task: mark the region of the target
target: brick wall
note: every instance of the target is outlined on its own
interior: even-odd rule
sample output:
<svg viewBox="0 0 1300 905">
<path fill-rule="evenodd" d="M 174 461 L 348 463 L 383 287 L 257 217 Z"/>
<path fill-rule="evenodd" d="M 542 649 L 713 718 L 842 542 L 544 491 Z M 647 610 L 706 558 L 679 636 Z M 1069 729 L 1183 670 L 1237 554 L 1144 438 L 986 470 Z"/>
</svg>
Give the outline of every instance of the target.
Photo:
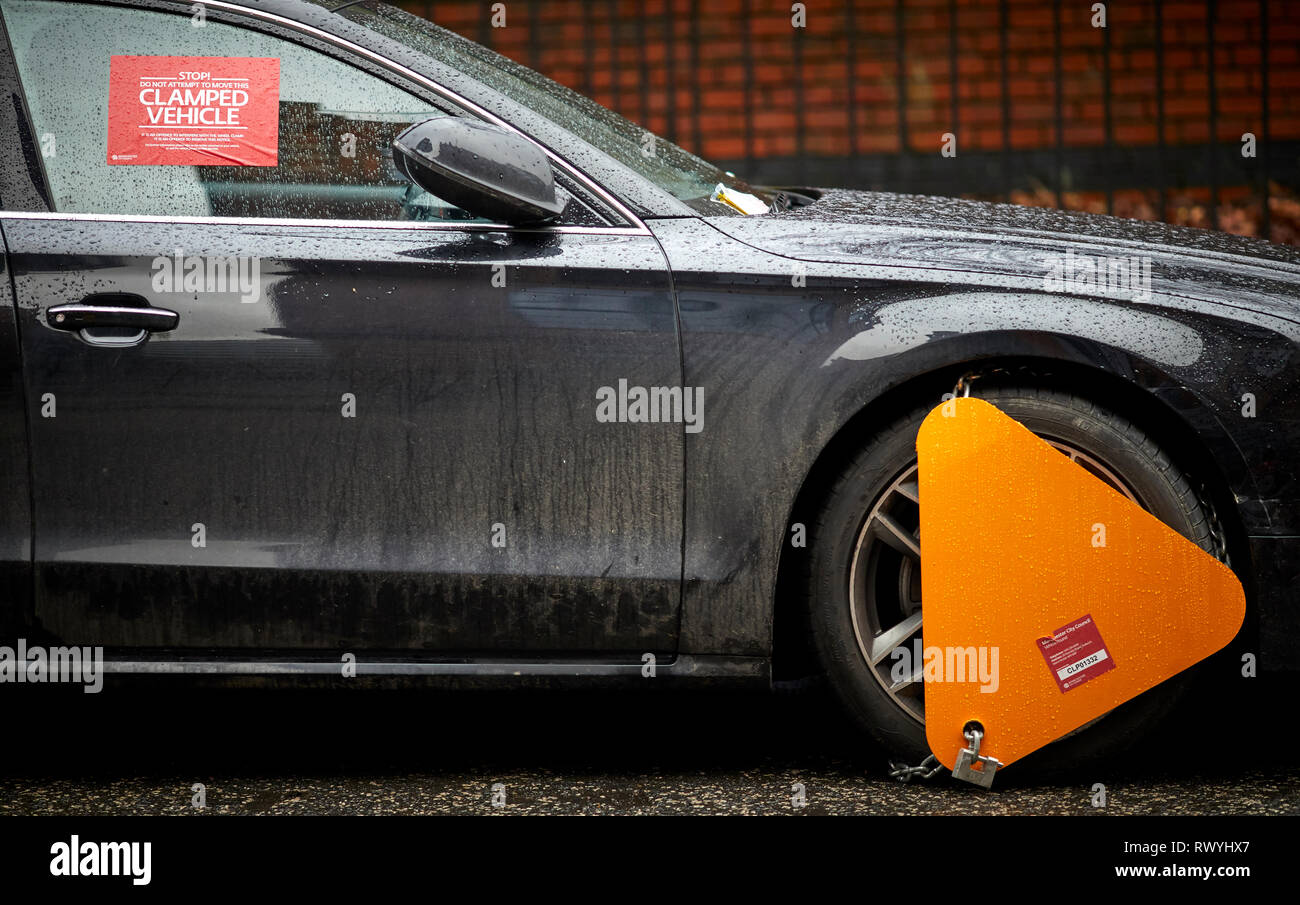
<svg viewBox="0 0 1300 905">
<path fill-rule="evenodd" d="M 1107 28 L 1092 27 L 1093 3 L 1080 0 L 866 0 L 806 3 L 806 28 L 792 27 L 792 3 L 775 0 L 666 0 L 591 2 L 572 0 L 505 0 L 506 27 L 491 27 L 492 3 L 447 0 L 400 4 L 541 71 L 702 155 L 763 183 L 836 184 L 978 196 L 1091 209 L 1262 233 L 1281 241 L 1300 241 L 1300 165 L 1300 3 L 1277 0 L 1107 3 Z M 1259 157 L 1241 157 L 1241 135 L 1249 131 L 1259 138 Z M 942 135 L 956 135 L 957 157 L 940 156 Z"/>
</svg>

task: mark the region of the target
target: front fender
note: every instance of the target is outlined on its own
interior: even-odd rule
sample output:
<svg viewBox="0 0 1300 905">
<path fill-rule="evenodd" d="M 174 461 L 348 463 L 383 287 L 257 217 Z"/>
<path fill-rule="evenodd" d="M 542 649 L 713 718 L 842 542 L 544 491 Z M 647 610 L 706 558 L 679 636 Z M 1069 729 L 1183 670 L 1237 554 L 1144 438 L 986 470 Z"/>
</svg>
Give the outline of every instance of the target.
<svg viewBox="0 0 1300 905">
<path fill-rule="evenodd" d="M 889 401 L 939 398 L 955 375 L 978 364 L 1015 360 L 1064 365 L 1079 394 L 1096 396 L 1122 385 L 1181 424 L 1203 444 L 1237 503 L 1237 515 L 1249 534 L 1285 533 L 1300 524 L 1288 467 L 1276 453 L 1300 438 L 1297 396 L 1296 324 L 1265 315 L 1158 295 L 1146 304 L 1051 294 L 1029 279 L 1014 277 L 966 279 L 956 272 L 824 262 L 797 262 L 744 245 L 693 219 L 652 223 L 673 268 L 681 320 L 685 385 L 703 387 L 707 404 L 704 430 L 687 436 L 686 509 L 682 652 L 770 655 L 777 575 L 795 501 L 828 445 L 847 430 L 863 443 L 891 412 Z M 1259 416 L 1243 418 L 1240 397 L 1254 393 Z M 727 275 L 702 265 L 725 260 Z"/>
</svg>

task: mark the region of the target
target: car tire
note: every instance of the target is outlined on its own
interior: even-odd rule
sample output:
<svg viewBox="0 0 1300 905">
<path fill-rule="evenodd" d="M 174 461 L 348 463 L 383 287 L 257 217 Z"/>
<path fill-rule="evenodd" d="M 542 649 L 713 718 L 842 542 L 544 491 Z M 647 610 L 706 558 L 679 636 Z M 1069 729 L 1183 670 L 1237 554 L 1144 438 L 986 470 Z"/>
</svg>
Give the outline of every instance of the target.
<svg viewBox="0 0 1300 905">
<path fill-rule="evenodd" d="M 907 474 L 915 472 L 915 442 L 921 422 L 934 406 L 920 405 L 876 434 L 835 477 L 810 532 L 809 573 L 806 577 L 808 618 L 813 645 L 824 672 L 853 719 L 896 757 L 914 766 L 931 754 L 924 735 L 923 686 L 889 689 L 888 661 L 884 672 L 868 663 L 869 653 L 878 659 L 883 646 L 870 644 L 895 615 L 904 618 L 913 596 L 919 613 L 919 554 L 916 558 L 915 576 L 903 574 L 905 555 L 887 545 L 873 552 L 868 544 L 881 544 L 865 526 L 881 506 L 907 506 Z M 1065 452 L 1074 451 L 1078 460 L 1188 539 L 1210 552 L 1217 546 L 1213 522 L 1186 475 L 1145 431 L 1120 415 L 1076 395 L 1047 388 L 977 385 L 975 393 Z M 1127 749 L 1170 711 L 1192 678 L 1185 671 L 1025 759 L 1026 763 L 1051 773 L 1112 756 Z M 908 522 L 905 511 L 893 510 L 890 520 L 916 531 L 920 521 Z M 892 599 L 894 584 L 892 552 L 898 561 L 897 600 Z M 864 576 L 854 591 L 850 589 L 850 574 Z M 870 568 L 862 557 L 876 557 Z M 856 556 L 860 573 L 852 572 Z"/>
</svg>

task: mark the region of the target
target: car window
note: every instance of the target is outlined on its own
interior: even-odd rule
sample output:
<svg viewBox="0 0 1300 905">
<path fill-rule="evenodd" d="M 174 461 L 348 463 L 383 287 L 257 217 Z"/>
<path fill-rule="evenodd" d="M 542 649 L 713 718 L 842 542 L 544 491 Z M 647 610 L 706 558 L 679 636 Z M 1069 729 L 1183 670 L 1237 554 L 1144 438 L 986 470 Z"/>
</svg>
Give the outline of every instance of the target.
<svg viewBox="0 0 1300 905">
<path fill-rule="evenodd" d="M 695 209 L 713 216 L 738 215 L 736 206 L 718 199 L 718 188 L 738 199 L 752 196 L 764 209 L 774 201 L 772 194 L 753 186 L 652 133 L 579 93 L 505 57 L 416 15 L 387 4 L 370 2 L 341 5 L 343 0 L 312 0 L 338 9 L 340 14 L 372 30 L 445 63 L 547 119 L 596 148 Z"/>
<path fill-rule="evenodd" d="M 200 26 L 188 15 L 41 0 L 0 0 L 56 209 L 61 212 L 186 216 L 382 220 L 476 220 L 470 214 L 413 186 L 393 169 L 391 139 L 410 124 L 449 113 L 343 61 L 279 38 L 209 20 Z"/>
</svg>

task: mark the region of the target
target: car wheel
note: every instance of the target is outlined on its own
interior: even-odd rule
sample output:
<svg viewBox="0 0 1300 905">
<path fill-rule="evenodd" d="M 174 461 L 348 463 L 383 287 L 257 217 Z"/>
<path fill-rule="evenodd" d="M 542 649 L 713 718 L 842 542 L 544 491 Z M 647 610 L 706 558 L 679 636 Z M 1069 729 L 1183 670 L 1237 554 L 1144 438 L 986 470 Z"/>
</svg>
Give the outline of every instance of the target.
<svg viewBox="0 0 1300 905">
<path fill-rule="evenodd" d="M 889 425 L 853 458 L 834 481 L 812 529 L 807 585 L 810 630 L 819 661 L 850 714 L 893 754 L 915 765 L 930 753 L 924 731 L 924 683 L 893 680 L 891 651 L 919 637 L 922 615 L 916 439 L 921 422 L 933 406 L 923 405 Z M 1214 549 L 1214 534 L 1208 512 L 1184 474 L 1142 429 L 1119 415 L 1075 395 L 1043 388 L 977 386 L 978 394 L 1207 551 Z M 1068 767 L 1123 751 L 1168 712 L 1187 685 L 1187 672 L 1167 681 L 1032 755 L 1027 761 L 1049 769 Z"/>
</svg>

